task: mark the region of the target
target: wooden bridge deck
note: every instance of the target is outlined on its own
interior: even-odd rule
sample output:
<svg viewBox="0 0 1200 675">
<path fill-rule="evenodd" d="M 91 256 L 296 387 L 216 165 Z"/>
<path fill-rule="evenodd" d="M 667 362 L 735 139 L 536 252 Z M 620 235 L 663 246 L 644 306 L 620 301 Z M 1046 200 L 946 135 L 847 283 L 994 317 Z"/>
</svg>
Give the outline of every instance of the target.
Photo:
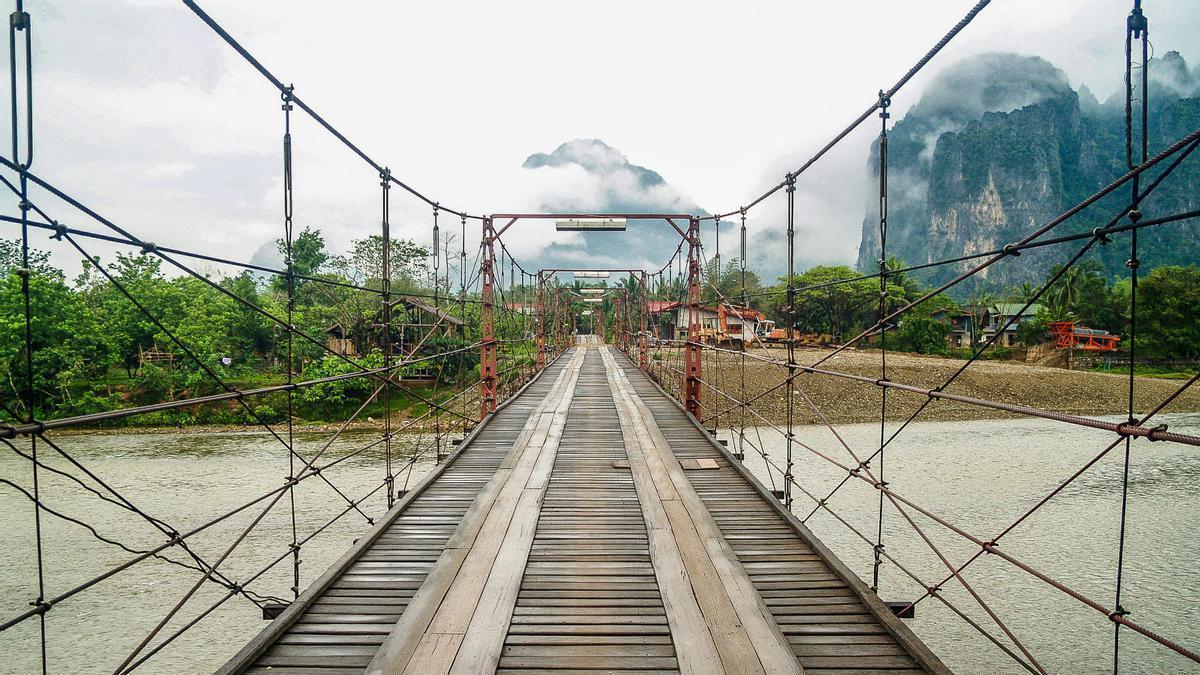
<svg viewBox="0 0 1200 675">
<path fill-rule="evenodd" d="M 938 659 L 734 460 L 623 355 L 599 346 L 569 350 L 483 425 L 281 615 L 252 640 L 220 672 L 325 675 L 360 673 L 512 672 L 873 673 L 948 672 Z"/>
</svg>

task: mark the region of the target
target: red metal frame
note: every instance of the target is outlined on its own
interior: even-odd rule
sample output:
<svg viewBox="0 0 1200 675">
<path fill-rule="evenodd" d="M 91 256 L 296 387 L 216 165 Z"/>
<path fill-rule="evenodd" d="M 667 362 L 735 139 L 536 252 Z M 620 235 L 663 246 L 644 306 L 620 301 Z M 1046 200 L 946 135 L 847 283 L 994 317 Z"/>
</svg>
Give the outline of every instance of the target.
<svg viewBox="0 0 1200 675">
<path fill-rule="evenodd" d="M 700 267 L 700 243 L 699 220 L 693 217 L 689 219 L 688 237 L 688 261 L 689 265 L 688 282 L 688 337 L 685 353 L 684 381 L 685 407 L 689 414 L 699 420 L 702 416 L 702 355 L 699 334 L 700 325 L 698 320 L 701 297 L 699 281 L 701 272 Z"/>
<path fill-rule="evenodd" d="M 546 347 L 545 320 L 545 280 L 543 274 L 539 271 L 538 278 L 538 286 L 536 294 L 536 325 L 537 329 L 536 338 L 536 367 L 539 372 L 546 367 Z"/>
<path fill-rule="evenodd" d="M 494 412 L 497 406 L 497 350 L 494 332 L 494 241 L 496 237 L 492 219 L 484 217 L 483 222 L 481 274 L 482 285 L 480 319 L 481 323 L 480 376 L 481 419 Z"/>
<path fill-rule="evenodd" d="M 647 312 L 648 305 L 647 274 L 643 271 L 640 278 L 641 294 L 639 311 L 640 319 L 639 323 L 640 327 L 639 338 L 639 367 L 644 371 L 648 372 L 649 368 L 647 344 L 648 319 Z"/>
<path fill-rule="evenodd" d="M 1097 334 L 1089 332 L 1079 332 L 1090 330 L 1082 327 L 1076 327 L 1075 322 L 1066 321 L 1062 322 L 1054 322 L 1047 324 L 1054 339 L 1056 348 L 1063 349 L 1076 349 L 1085 351 L 1106 352 L 1117 352 L 1120 336 L 1109 334 Z"/>
</svg>

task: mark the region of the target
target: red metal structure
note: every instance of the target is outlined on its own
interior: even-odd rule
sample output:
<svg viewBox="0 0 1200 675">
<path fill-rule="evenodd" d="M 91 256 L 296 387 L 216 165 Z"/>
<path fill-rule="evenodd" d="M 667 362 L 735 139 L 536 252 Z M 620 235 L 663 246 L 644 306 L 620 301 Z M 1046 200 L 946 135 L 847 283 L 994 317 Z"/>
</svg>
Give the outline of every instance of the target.
<svg viewBox="0 0 1200 675">
<path fill-rule="evenodd" d="M 1077 326 L 1075 322 L 1067 321 L 1049 323 L 1048 325 L 1057 349 L 1073 349 L 1097 352 L 1113 352 L 1117 351 L 1121 337 L 1104 331 Z"/>
<path fill-rule="evenodd" d="M 537 276 L 536 306 L 535 310 L 536 324 L 536 367 L 539 372 L 546 367 L 546 363 L 545 307 L 545 281 L 543 272 L 539 272 Z"/>
<path fill-rule="evenodd" d="M 494 285 L 495 281 L 494 260 L 494 242 L 496 235 L 491 218 L 483 218 L 481 274 L 482 287 L 480 317 L 481 325 L 480 378 L 481 418 L 485 417 L 496 410 L 497 400 L 497 371 L 496 348 L 494 329 Z"/>
<path fill-rule="evenodd" d="M 638 344 L 639 346 L 639 367 L 644 371 L 648 371 L 649 367 L 648 350 L 648 290 L 647 275 L 644 270 L 640 277 L 640 294 L 641 294 L 639 311 L 640 317 L 640 328 Z"/>
<path fill-rule="evenodd" d="M 701 344 L 699 340 L 699 311 L 701 299 L 700 284 L 701 267 L 700 262 L 700 232 L 699 219 L 691 216 L 686 237 L 688 245 L 688 341 L 685 352 L 684 382 L 685 408 L 696 419 L 702 419 L 702 361 Z"/>
</svg>

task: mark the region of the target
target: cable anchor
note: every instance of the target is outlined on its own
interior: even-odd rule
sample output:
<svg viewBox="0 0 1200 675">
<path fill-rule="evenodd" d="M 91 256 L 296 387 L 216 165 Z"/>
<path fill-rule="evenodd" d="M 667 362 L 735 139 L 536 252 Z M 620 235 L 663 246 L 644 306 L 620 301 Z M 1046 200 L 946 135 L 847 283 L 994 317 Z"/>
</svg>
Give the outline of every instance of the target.
<svg viewBox="0 0 1200 675">
<path fill-rule="evenodd" d="M 1144 34 L 1148 31 L 1148 21 L 1142 11 L 1140 0 L 1135 0 L 1134 6 L 1127 20 L 1127 28 L 1134 38 L 1142 38 Z"/>
</svg>

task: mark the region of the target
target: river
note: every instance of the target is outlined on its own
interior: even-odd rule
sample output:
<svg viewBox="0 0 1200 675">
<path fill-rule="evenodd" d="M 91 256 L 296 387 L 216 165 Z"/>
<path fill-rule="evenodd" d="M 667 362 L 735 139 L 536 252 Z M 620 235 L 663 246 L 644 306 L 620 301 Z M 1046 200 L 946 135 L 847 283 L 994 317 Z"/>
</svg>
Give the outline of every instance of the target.
<svg viewBox="0 0 1200 675">
<path fill-rule="evenodd" d="M 986 540 L 1093 456 L 1112 438 L 1106 433 L 1037 420 L 915 423 L 887 449 L 886 477 L 895 491 Z M 280 486 L 287 471 L 287 455 L 279 442 L 265 433 L 60 436 L 61 447 L 148 513 L 183 531 Z M 1200 644 L 1200 539 L 1194 526 L 1200 511 L 1200 458 L 1195 448 L 1137 441 L 1131 465 L 1124 599 L 1131 618 L 1192 648 Z M 110 673 L 199 577 L 197 572 L 149 559 L 61 603 L 45 616 L 51 673 Z M 1112 605 L 1123 454 L 1115 450 L 1000 542 L 1003 550 L 1106 605 Z M 967 568 L 964 577 L 1049 672 L 1111 672 L 1113 626 L 1104 616 L 999 559 L 985 556 Z M 264 625 L 259 609 L 239 596 L 226 602 L 141 667 L 145 673 L 210 672 Z M 37 591 L 31 505 L 20 492 L 0 483 L 0 613 L 5 620 L 25 610 Z M 99 540 L 78 525 L 47 515 L 43 521 L 46 594 L 52 596 L 134 556 Z M 1025 672 L 936 600 L 925 599 L 909 624 L 952 668 L 961 673 Z M 139 550 L 162 543 L 164 536 L 138 516 L 103 501 L 59 475 L 42 470 L 40 490 L 48 507 L 89 522 L 103 535 Z M 292 534 L 289 502 L 286 496 L 220 567 L 239 583 L 287 551 Z M 884 517 L 885 549 L 923 580 L 943 579 L 946 569 L 889 504 Z M 366 528 L 366 518 L 353 510 L 303 547 L 302 585 L 312 581 Z M 1122 673 L 1200 672 L 1192 663 L 1125 629 L 1121 635 Z M 296 487 L 296 520 L 302 538 L 347 507 L 346 501 L 315 477 Z M 871 579 L 871 547 L 821 511 L 807 521 L 810 528 L 864 579 Z M 36 617 L 0 634 L 0 672 L 25 674 L 38 671 Z M 346 495 L 356 499 L 381 483 L 384 455 L 374 448 L 324 473 Z M 833 510 L 872 537 L 879 503 L 871 487 L 852 480 L 829 503 Z M 235 536 L 258 515 L 260 504 L 191 539 L 196 552 L 209 562 L 218 559 Z M 796 475 L 803 487 L 821 496 L 846 474 L 806 449 L 795 448 Z M 950 560 L 962 561 L 976 549 L 926 518 L 913 516 Z M 910 601 L 922 591 L 890 564 L 882 566 L 881 593 L 885 600 Z M 846 462 L 849 456 L 827 429 L 804 426 L 797 437 L 814 448 Z M 286 560 L 250 587 L 265 595 L 289 596 L 291 563 Z M 1000 631 L 960 587 L 950 582 L 943 596 L 996 635 Z M 164 636 L 222 597 L 224 589 L 205 583 Z M 29 461 L 3 447 L 0 476 L 29 488 Z M 878 425 L 839 425 L 844 440 L 855 450 L 878 445 Z M 781 467 L 786 459 L 781 436 L 762 428 L 749 433 Z M 324 458 L 338 458 L 378 437 L 352 433 L 330 447 Z M 1200 432 L 1200 414 L 1163 415 L 1172 430 Z M 771 481 L 762 457 L 748 448 L 746 464 L 769 486 Z M 306 456 L 321 449 L 325 435 L 303 435 L 299 447 Z M 416 460 L 409 481 L 420 479 L 434 464 L 427 452 Z M 377 517 L 385 508 L 379 492 L 360 505 L 365 514 Z M 70 469 L 66 460 L 42 446 L 40 456 L 51 468 Z M 795 511 L 806 515 L 814 502 L 797 492 Z M 409 438 L 395 452 L 405 456 L 420 439 Z"/>
</svg>

